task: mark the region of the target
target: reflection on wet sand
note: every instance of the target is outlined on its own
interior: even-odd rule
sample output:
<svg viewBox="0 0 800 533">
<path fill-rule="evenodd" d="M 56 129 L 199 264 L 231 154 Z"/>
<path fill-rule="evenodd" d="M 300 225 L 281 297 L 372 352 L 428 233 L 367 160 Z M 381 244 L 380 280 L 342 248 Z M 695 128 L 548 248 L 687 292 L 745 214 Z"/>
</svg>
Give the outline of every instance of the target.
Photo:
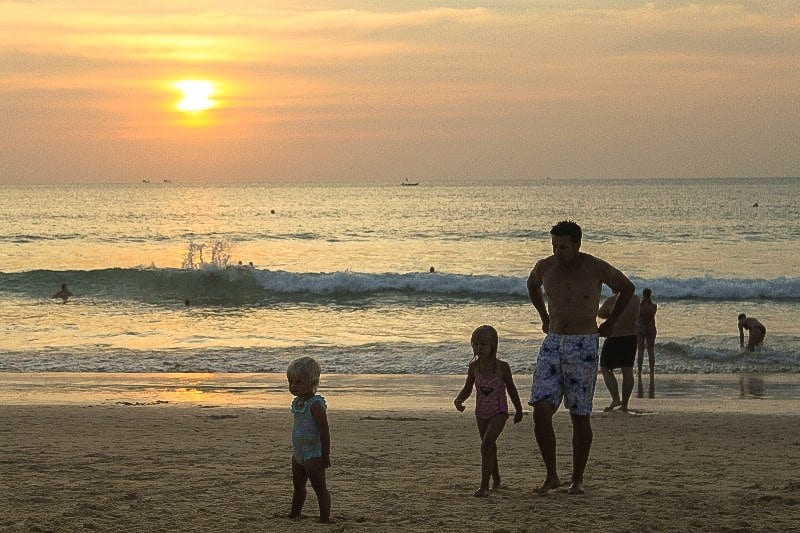
<svg viewBox="0 0 800 533">
<path fill-rule="evenodd" d="M 745 374 L 740 377 L 740 396 L 743 398 L 749 397 L 756 398 L 763 398 L 765 395 L 764 384 L 764 380 L 761 376 L 750 374 Z"/>
</svg>

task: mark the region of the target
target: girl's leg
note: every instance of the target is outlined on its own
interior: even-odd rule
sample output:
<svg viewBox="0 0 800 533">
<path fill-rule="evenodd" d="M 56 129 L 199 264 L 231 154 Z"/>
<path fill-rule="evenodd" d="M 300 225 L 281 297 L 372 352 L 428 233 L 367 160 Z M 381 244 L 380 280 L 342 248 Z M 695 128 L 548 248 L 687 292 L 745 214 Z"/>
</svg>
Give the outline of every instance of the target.
<svg viewBox="0 0 800 533">
<path fill-rule="evenodd" d="M 298 518 L 301 514 L 302 509 L 306 498 L 306 483 L 308 479 L 308 475 L 305 468 L 301 465 L 292 456 L 292 477 L 294 491 L 293 492 L 291 514 L 290 512 L 289 518 Z"/>
<path fill-rule="evenodd" d="M 638 335 L 637 342 L 637 374 L 638 380 L 637 395 L 639 398 L 643 398 L 642 369 L 643 363 L 643 359 L 645 348 L 645 339 L 642 335 Z"/>
<path fill-rule="evenodd" d="M 649 362 L 650 377 L 649 394 L 650 399 L 655 397 L 655 381 L 654 370 L 655 362 L 654 345 L 655 337 L 648 339 L 647 347 Z"/>
<path fill-rule="evenodd" d="M 487 497 L 489 494 L 489 478 L 494 477 L 495 486 L 499 486 L 500 482 L 499 466 L 497 460 L 496 441 L 503 429 L 508 417 L 505 413 L 501 413 L 488 420 L 477 418 L 477 423 L 481 439 L 481 454 L 482 458 L 481 479 L 480 487 L 473 495 L 477 497 Z"/>
<path fill-rule="evenodd" d="M 320 518 L 320 522 L 325 523 L 330 522 L 331 499 L 326 483 L 326 472 L 321 459 L 312 459 L 307 461 L 306 468 L 311 485 L 317 497 L 319 506 Z"/>
</svg>

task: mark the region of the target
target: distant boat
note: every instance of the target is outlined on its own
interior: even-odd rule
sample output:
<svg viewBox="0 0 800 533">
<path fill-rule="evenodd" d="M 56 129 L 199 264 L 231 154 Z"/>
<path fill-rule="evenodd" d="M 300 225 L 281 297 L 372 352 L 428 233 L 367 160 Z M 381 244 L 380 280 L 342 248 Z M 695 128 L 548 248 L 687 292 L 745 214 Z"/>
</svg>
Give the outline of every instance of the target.
<svg viewBox="0 0 800 533">
<path fill-rule="evenodd" d="M 419 185 L 419 182 L 411 182 L 406 178 L 402 183 L 401 181 L 401 186 L 415 186 Z"/>
<path fill-rule="evenodd" d="M 145 183 L 150 183 L 150 180 L 148 179 L 142 179 L 142 182 Z"/>
</svg>

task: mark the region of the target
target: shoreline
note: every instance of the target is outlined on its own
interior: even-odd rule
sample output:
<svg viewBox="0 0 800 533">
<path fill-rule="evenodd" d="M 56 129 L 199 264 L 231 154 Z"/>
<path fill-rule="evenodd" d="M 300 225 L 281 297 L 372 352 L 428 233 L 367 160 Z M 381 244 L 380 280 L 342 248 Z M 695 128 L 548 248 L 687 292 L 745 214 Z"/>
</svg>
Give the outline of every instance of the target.
<svg viewBox="0 0 800 533">
<path fill-rule="evenodd" d="M 72 373 L 66 372 L 26 373 L 0 372 L 0 405 L 164 405 L 189 407 L 264 408 L 284 409 L 291 401 L 284 373 Z M 656 376 L 656 398 L 636 398 L 636 387 L 630 403 L 633 411 L 787 413 L 800 412 L 800 374 L 668 374 Z M 464 384 L 464 375 L 375 374 L 323 374 L 319 391 L 327 398 L 331 409 L 350 410 L 451 412 L 453 398 Z M 598 376 L 594 405 L 595 414 L 609 404 L 609 396 L 602 379 Z M 514 377 L 524 408 L 530 385 L 530 376 Z"/>
</svg>

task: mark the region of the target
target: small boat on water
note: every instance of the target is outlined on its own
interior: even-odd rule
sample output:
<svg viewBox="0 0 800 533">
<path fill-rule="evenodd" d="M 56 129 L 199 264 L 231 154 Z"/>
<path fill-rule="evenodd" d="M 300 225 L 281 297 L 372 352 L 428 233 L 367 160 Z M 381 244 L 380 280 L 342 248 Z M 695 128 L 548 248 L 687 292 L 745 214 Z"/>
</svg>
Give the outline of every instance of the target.
<svg viewBox="0 0 800 533">
<path fill-rule="evenodd" d="M 415 186 L 419 185 L 419 181 L 415 182 L 411 182 L 406 178 L 402 183 L 401 181 L 401 186 Z"/>
</svg>

